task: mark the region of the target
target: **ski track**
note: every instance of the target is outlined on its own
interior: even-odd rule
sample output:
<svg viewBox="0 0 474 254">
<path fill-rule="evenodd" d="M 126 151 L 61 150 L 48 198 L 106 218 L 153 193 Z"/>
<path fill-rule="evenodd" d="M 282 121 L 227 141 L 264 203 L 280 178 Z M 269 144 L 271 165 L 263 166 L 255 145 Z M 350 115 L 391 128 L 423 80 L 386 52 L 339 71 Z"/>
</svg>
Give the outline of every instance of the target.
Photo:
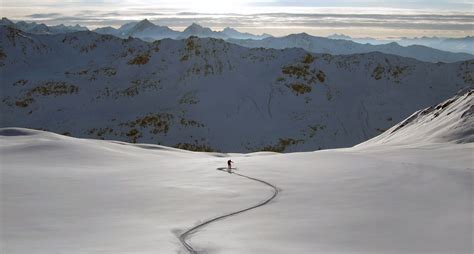
<svg viewBox="0 0 474 254">
<path fill-rule="evenodd" d="M 255 205 L 239 210 L 220 216 L 205 221 L 195 226 L 183 233 L 179 236 L 179 240 L 189 253 L 194 254 L 198 253 L 190 244 L 186 242 L 186 238 L 207 225 L 222 219 L 240 214 L 253 209 L 263 206 L 267 204 L 277 196 L 280 190 L 275 186 L 263 180 L 244 175 L 238 173 L 232 172 L 232 174 L 265 184 L 273 189 L 273 193 L 270 197 L 263 201 Z M 217 169 L 222 171 L 222 169 Z"/>
</svg>

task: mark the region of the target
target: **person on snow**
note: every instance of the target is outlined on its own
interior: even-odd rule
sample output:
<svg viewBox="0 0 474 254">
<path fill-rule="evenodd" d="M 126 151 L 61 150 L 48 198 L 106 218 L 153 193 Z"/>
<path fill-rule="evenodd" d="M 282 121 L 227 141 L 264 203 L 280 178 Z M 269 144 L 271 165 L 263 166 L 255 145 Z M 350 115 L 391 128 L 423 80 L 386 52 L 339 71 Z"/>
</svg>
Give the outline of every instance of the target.
<svg viewBox="0 0 474 254">
<path fill-rule="evenodd" d="M 235 163 L 231 160 L 228 160 L 227 162 L 228 168 L 228 172 L 231 173 L 231 167 L 232 165 L 230 164 Z"/>
</svg>

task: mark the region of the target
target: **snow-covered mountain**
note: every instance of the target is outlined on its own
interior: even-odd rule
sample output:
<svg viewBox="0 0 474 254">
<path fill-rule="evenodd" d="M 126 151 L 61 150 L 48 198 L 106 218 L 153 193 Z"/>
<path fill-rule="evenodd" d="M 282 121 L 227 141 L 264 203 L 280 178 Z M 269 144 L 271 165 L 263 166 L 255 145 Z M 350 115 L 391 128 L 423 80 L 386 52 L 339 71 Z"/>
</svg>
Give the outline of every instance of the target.
<svg viewBox="0 0 474 254">
<path fill-rule="evenodd" d="M 256 35 L 248 33 L 243 33 L 229 27 L 224 28 L 222 31 L 214 31 L 207 27 L 203 27 L 196 23 L 193 23 L 183 31 L 181 32 L 173 30 L 166 26 L 157 25 L 151 22 L 147 18 L 140 21 L 126 23 L 118 28 L 108 26 L 104 27 L 100 27 L 93 30 L 95 32 L 101 34 L 113 35 L 122 38 L 135 37 L 147 41 L 161 40 L 166 38 L 173 39 L 184 39 L 193 36 L 204 38 L 210 38 L 227 39 L 231 38 L 240 39 L 262 39 L 272 36 L 268 34 Z M 19 21 L 15 23 L 4 16 L 0 22 L 0 26 L 5 26 L 12 27 L 25 32 L 37 34 L 54 34 L 81 31 L 88 31 L 88 29 L 79 25 L 71 26 L 59 25 L 53 26 L 49 26 L 32 22 Z"/>
<path fill-rule="evenodd" d="M 177 38 L 180 34 L 180 32 L 171 29 L 165 26 L 156 25 L 146 19 L 139 22 L 133 22 L 122 25 L 121 27 L 117 29 L 110 27 L 98 28 L 92 31 L 102 34 L 108 34 L 123 38 L 132 37 L 138 38 L 149 41 L 158 40 L 166 38 Z"/>
<path fill-rule="evenodd" d="M 183 31 L 181 36 L 184 38 L 187 38 L 191 36 L 196 36 L 200 38 L 215 38 L 217 34 L 209 28 L 200 26 L 196 23 L 193 23 L 189 26 Z"/>
<path fill-rule="evenodd" d="M 229 39 L 229 38 L 240 39 L 262 39 L 272 37 L 272 35 L 265 33 L 264 33 L 260 35 L 256 35 L 249 33 L 244 33 L 240 32 L 235 29 L 229 27 L 225 27 L 220 33 L 222 34 L 222 38 Z"/>
<path fill-rule="evenodd" d="M 463 38 L 445 38 L 431 37 L 409 38 L 403 38 L 397 42 L 401 45 L 422 45 L 446 51 L 457 52 L 466 52 L 470 54 L 474 54 L 474 36 L 467 36 Z"/>
<path fill-rule="evenodd" d="M 77 24 L 74 26 L 67 26 L 62 24 L 53 26 L 48 26 L 44 24 L 39 24 L 35 22 L 31 22 L 31 23 L 23 21 L 14 22 L 4 17 L 0 22 L 0 26 L 6 26 L 15 28 L 29 33 L 40 34 L 53 34 L 66 33 L 80 31 L 87 31 L 88 29 L 84 27 Z"/>
<path fill-rule="evenodd" d="M 0 128 L 1 222 L 0 249 L 2 253 L 17 254 L 30 253 L 47 254 L 59 251 L 69 253 L 187 253 L 179 238 L 182 233 L 207 220 L 236 212 L 267 200 L 272 194 L 270 187 L 245 177 L 262 180 L 281 190 L 271 202 L 255 209 L 212 222 L 187 237 L 187 243 L 200 253 L 260 253 L 264 254 L 309 253 L 445 253 L 472 254 L 472 198 L 473 160 L 472 153 L 473 91 L 448 100 L 431 109 L 420 111 L 388 131 L 365 144 L 350 148 L 312 152 L 283 154 L 266 153 L 240 154 L 197 153 L 154 145 L 72 138 L 48 132 L 17 128 Z M 219 170 L 231 158 L 237 166 L 232 175 Z"/>
<path fill-rule="evenodd" d="M 355 54 L 373 52 L 379 52 L 414 58 L 422 61 L 433 62 L 453 62 L 474 59 L 474 55 L 463 53 L 455 53 L 443 51 L 419 45 L 401 46 L 395 42 L 377 45 L 357 43 L 346 39 L 334 39 L 312 36 L 304 33 L 294 34 L 282 37 L 271 37 L 260 40 L 249 40 L 230 39 L 227 41 L 243 46 L 253 48 L 258 48 L 262 47 L 267 48 L 281 49 L 288 48 L 302 48 L 310 52 L 317 53 L 324 53 L 336 55 L 345 54 Z"/>
<path fill-rule="evenodd" d="M 56 35 L 40 35 L 30 34 L 11 28 L 1 27 L 1 31 L 0 74 L 2 78 L 1 111 L 0 127 L 16 126 L 47 130 L 74 136 L 159 144 L 203 151 L 300 151 L 351 146 L 380 134 L 414 111 L 448 98 L 461 89 L 473 86 L 474 60 L 449 64 L 420 62 L 414 59 L 378 53 L 333 56 L 326 54 L 311 54 L 301 49 L 250 49 L 216 39 L 191 37 L 185 40 L 162 40 L 151 43 L 136 39 L 125 39 L 89 32 L 80 32 Z"/>
<path fill-rule="evenodd" d="M 191 36 L 195 36 L 201 38 L 214 38 L 227 40 L 232 38 L 235 39 L 250 39 L 259 40 L 270 37 L 272 36 L 268 34 L 255 35 L 248 33 L 242 33 L 232 28 L 228 27 L 225 28 L 221 31 L 214 31 L 209 28 L 200 26 L 199 24 L 193 23 L 182 32 L 178 37 L 179 39 L 183 39 L 187 38 Z"/>
<path fill-rule="evenodd" d="M 142 40 L 149 41 L 160 40 L 165 38 L 174 39 L 184 39 L 193 36 L 201 38 L 210 38 L 227 39 L 231 38 L 242 39 L 262 39 L 271 36 L 267 34 L 255 35 L 248 33 L 242 33 L 234 29 L 228 27 L 221 31 L 214 31 L 209 28 L 200 25 L 196 23 L 193 23 L 183 31 L 181 32 L 173 30 L 165 26 L 159 26 L 154 24 L 148 20 L 146 19 L 139 22 L 131 22 L 123 25 L 117 29 L 109 27 L 98 28 L 93 31 L 102 34 L 109 34 L 123 38 L 127 38 L 129 36 L 142 39 Z"/>
<path fill-rule="evenodd" d="M 407 38 L 395 41 L 387 40 L 378 40 L 371 38 L 354 38 L 341 34 L 335 34 L 327 37 L 318 37 L 309 35 L 305 33 L 288 35 L 283 37 L 273 37 L 268 34 L 255 35 L 248 33 L 243 33 L 231 28 L 227 27 L 220 31 L 214 31 L 209 28 L 193 23 L 182 32 L 173 30 L 166 26 L 159 26 L 146 19 L 137 22 L 129 22 L 117 29 L 109 26 L 93 29 L 96 33 L 116 36 L 122 38 L 134 37 L 150 42 L 167 38 L 172 39 L 185 39 L 191 36 L 202 38 L 212 38 L 223 39 L 235 44 L 247 47 L 256 48 L 262 47 L 280 49 L 298 47 L 314 53 L 323 53 L 336 55 L 343 54 L 354 54 L 374 52 L 379 52 L 414 58 L 422 61 L 435 62 L 454 62 L 474 59 L 473 51 L 474 45 L 473 37 L 460 38 L 439 38 L 435 37 Z M 12 27 L 27 32 L 37 34 L 55 34 L 89 30 L 85 27 L 57 25 L 58 26 L 47 26 L 43 24 L 29 23 L 22 21 L 15 23 L 6 18 L 2 18 L 0 25 Z"/>
<path fill-rule="evenodd" d="M 339 34 L 335 33 L 337 34 L 333 34 L 326 37 L 330 39 L 341 40 L 353 40 L 353 38 L 351 38 L 351 37 L 344 34 Z"/>
</svg>

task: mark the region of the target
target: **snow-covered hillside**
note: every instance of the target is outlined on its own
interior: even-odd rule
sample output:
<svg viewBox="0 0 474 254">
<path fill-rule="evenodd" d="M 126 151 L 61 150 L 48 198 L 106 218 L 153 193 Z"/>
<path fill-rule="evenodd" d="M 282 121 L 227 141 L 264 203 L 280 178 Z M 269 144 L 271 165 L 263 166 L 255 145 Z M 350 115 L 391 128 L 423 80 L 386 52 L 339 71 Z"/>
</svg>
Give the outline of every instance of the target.
<svg viewBox="0 0 474 254">
<path fill-rule="evenodd" d="M 383 132 L 413 112 L 448 98 L 463 88 L 473 86 L 474 61 L 445 64 L 433 64 L 381 53 L 373 53 L 342 56 L 333 56 L 325 54 L 309 54 L 301 49 L 249 49 L 215 39 L 190 38 L 185 40 L 164 40 L 150 43 L 135 39 L 125 39 L 89 32 L 81 32 L 57 35 L 36 35 L 1 27 L 0 73 L 2 82 L 0 127 L 15 126 L 47 130 L 74 136 L 159 144 L 203 151 L 299 151 L 352 146 Z"/>
<path fill-rule="evenodd" d="M 400 123 L 394 126 L 382 134 L 358 146 L 376 145 L 385 144 L 398 145 L 429 142 L 427 143 L 444 143 L 448 142 L 461 143 L 467 143 L 474 142 L 474 90 L 469 90 L 441 103 L 416 112 L 412 115 Z"/>
<path fill-rule="evenodd" d="M 414 58 L 421 61 L 434 62 L 454 62 L 474 59 L 474 55 L 466 53 L 456 53 L 444 51 L 419 45 L 401 46 L 395 42 L 384 44 L 375 45 L 369 44 L 363 44 L 344 39 L 333 39 L 329 38 L 312 36 L 305 33 L 295 34 L 282 37 L 271 37 L 260 40 L 253 40 L 249 39 L 245 40 L 233 39 L 227 41 L 243 46 L 253 48 L 261 48 L 259 47 L 280 49 L 297 47 L 302 48 L 310 52 L 317 53 L 324 53 L 336 55 L 345 54 L 353 54 L 373 52 L 379 52 Z"/>
<path fill-rule="evenodd" d="M 421 116 L 398 130 L 401 135 L 391 135 L 391 129 L 371 143 L 352 148 L 289 154 L 258 153 L 244 154 L 196 153 L 161 146 L 72 138 L 47 132 L 16 128 L 0 129 L 1 212 L 0 249 L 2 253 L 73 253 L 187 253 L 178 238 L 183 232 L 204 221 L 258 204 L 272 195 L 272 189 L 266 185 L 241 176 L 245 175 L 271 183 L 280 190 L 276 198 L 266 205 L 215 222 L 201 228 L 186 239 L 193 249 L 203 253 L 442 253 L 472 253 L 474 161 L 472 137 L 472 92 L 452 99 L 451 104 L 433 111 L 439 113 L 435 121 Z M 229 158 L 235 161 L 237 175 L 218 170 Z M 397 139 L 407 137 L 402 132 L 406 128 L 420 136 L 412 143 Z M 465 136 L 444 135 L 454 131 Z M 386 142 L 388 135 L 392 140 Z"/>
</svg>

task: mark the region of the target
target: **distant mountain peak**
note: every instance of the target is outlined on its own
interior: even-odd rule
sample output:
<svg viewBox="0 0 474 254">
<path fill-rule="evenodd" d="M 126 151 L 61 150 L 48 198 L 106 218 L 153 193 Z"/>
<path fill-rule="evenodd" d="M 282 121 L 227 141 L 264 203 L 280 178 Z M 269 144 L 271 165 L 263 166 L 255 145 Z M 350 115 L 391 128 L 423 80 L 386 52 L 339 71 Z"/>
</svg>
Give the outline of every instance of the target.
<svg viewBox="0 0 474 254">
<path fill-rule="evenodd" d="M 385 45 L 392 46 L 393 48 L 393 46 L 397 47 L 401 47 L 400 46 L 397 42 L 390 42 Z"/>
<path fill-rule="evenodd" d="M 272 37 L 271 35 L 267 34 L 256 35 L 249 33 L 245 32 L 241 32 L 233 28 L 229 27 L 225 27 L 222 31 L 218 32 L 219 34 L 223 35 L 224 38 L 235 39 L 256 39 L 258 40 L 263 39 L 268 37 Z"/>
<path fill-rule="evenodd" d="M 304 32 L 301 33 L 291 34 L 290 34 L 285 37 L 292 38 L 308 38 L 312 37 L 312 36 Z"/>
<path fill-rule="evenodd" d="M 192 34 L 207 33 L 211 33 L 213 32 L 210 28 L 204 27 L 196 23 L 192 23 L 191 25 L 186 28 L 183 32 L 183 33 L 188 34 Z"/>
<path fill-rule="evenodd" d="M 204 28 L 202 26 L 194 22 L 187 28 Z"/>
<path fill-rule="evenodd" d="M 334 33 L 336 34 L 333 34 L 326 37 L 332 39 L 337 39 L 350 40 L 353 38 L 344 34 L 340 34 Z"/>
<path fill-rule="evenodd" d="M 239 32 L 235 29 L 230 27 L 225 27 L 223 30 L 223 32 Z"/>
<path fill-rule="evenodd" d="M 142 20 L 137 23 L 137 25 L 155 25 L 146 18 Z"/>
<path fill-rule="evenodd" d="M 5 17 L 2 17 L 1 21 L 0 22 L 1 25 L 13 25 L 14 23 L 12 21 Z"/>
<path fill-rule="evenodd" d="M 139 22 L 134 26 L 134 30 L 142 30 L 152 27 L 157 26 L 151 22 L 147 19 L 143 19 L 143 20 Z"/>
</svg>

